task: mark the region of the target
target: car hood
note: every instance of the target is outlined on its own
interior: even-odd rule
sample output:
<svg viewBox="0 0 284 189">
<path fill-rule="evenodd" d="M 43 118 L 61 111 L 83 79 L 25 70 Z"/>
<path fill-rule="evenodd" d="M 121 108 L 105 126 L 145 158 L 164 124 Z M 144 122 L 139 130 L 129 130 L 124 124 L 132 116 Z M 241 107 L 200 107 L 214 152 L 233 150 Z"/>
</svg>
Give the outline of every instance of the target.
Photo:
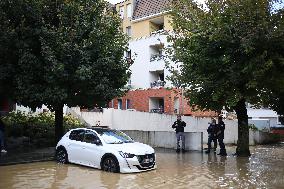
<svg viewBox="0 0 284 189">
<path fill-rule="evenodd" d="M 154 149 L 150 146 L 142 143 L 136 142 L 132 143 L 128 143 L 118 144 L 107 144 L 109 147 L 115 150 L 124 152 L 125 153 L 129 153 L 137 155 L 141 155 L 150 154 L 154 153 Z"/>
</svg>

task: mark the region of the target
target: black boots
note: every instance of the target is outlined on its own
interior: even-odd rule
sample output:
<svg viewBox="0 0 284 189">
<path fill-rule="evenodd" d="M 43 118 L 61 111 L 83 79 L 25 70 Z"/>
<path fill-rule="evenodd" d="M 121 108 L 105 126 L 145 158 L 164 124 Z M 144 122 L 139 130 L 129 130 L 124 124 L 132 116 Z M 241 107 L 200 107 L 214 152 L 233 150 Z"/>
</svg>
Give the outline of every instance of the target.
<svg viewBox="0 0 284 189">
<path fill-rule="evenodd" d="M 187 151 L 185 149 L 181 149 L 181 152 L 184 153 Z M 179 153 L 180 151 L 179 147 L 176 151 L 176 153 Z"/>
</svg>

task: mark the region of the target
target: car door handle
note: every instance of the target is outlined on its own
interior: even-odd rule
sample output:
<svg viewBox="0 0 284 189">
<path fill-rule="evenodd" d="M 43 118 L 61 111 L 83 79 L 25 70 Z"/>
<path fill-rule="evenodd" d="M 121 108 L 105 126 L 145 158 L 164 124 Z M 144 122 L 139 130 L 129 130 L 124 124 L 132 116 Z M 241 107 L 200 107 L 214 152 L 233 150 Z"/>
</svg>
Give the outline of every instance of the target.
<svg viewBox="0 0 284 189">
<path fill-rule="evenodd" d="M 86 147 L 82 147 L 82 149 L 86 149 Z"/>
</svg>

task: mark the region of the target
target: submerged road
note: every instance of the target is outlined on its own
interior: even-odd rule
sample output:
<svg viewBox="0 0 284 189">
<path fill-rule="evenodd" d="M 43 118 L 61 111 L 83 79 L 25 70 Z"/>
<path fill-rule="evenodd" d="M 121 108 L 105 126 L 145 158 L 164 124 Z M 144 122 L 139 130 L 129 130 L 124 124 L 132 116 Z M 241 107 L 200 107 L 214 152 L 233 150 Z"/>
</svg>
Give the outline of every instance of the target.
<svg viewBox="0 0 284 189">
<path fill-rule="evenodd" d="M 284 144 L 279 144 L 275 145 L 269 145 L 259 146 L 251 148 L 252 157 L 246 158 L 238 158 L 233 156 L 234 147 L 228 148 L 229 156 L 225 157 L 220 157 L 213 153 L 208 155 L 200 152 L 188 152 L 184 154 L 176 154 L 174 150 L 156 149 L 158 170 L 141 173 L 131 174 L 121 174 L 109 173 L 99 170 L 81 166 L 69 164 L 65 165 L 58 164 L 54 161 L 4 166 L 0 166 L 0 189 L 21 188 L 26 188 L 30 189 L 35 188 L 54 188 L 66 189 L 73 188 L 92 189 L 101 188 L 114 189 L 118 188 L 125 189 L 153 188 L 160 189 L 193 188 L 274 188 L 284 188 Z"/>
</svg>

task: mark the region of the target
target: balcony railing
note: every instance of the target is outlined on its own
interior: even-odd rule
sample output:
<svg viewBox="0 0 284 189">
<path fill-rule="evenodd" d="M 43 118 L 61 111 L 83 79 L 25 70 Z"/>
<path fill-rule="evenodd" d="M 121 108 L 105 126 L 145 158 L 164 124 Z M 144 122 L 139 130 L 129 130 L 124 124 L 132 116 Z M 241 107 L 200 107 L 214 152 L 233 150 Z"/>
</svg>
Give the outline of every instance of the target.
<svg viewBox="0 0 284 189">
<path fill-rule="evenodd" d="M 160 114 L 164 113 L 164 109 L 160 108 L 156 109 L 152 109 L 151 108 L 150 113 L 160 113 Z"/>
<path fill-rule="evenodd" d="M 128 64 L 132 65 L 134 62 L 134 60 L 130 57 L 126 57 L 126 60 Z"/>
<path fill-rule="evenodd" d="M 158 34 L 162 34 L 163 36 L 163 34 L 167 35 L 168 33 L 169 32 L 163 29 L 160 30 L 153 31 L 152 30 L 151 35 Z"/>
<path fill-rule="evenodd" d="M 152 54 L 150 58 L 150 62 L 156 61 L 164 59 L 164 55 L 158 54 Z"/>
<path fill-rule="evenodd" d="M 167 82 L 159 80 L 157 81 L 151 82 L 150 84 L 151 88 L 158 87 L 164 87 L 166 83 Z"/>
</svg>

